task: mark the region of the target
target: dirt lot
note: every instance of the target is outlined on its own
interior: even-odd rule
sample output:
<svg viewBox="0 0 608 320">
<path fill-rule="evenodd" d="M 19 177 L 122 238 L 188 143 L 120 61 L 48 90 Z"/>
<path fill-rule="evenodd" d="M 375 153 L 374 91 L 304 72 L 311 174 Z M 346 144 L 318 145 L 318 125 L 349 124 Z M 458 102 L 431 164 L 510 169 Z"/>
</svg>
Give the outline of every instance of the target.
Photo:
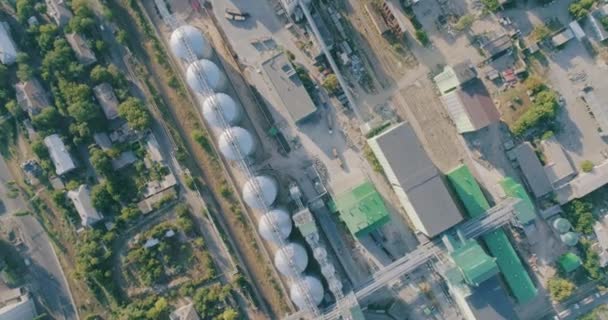
<svg viewBox="0 0 608 320">
<path fill-rule="evenodd" d="M 458 139 L 458 135 L 454 126 L 445 109 L 433 90 L 434 86 L 429 79 L 423 77 L 418 79 L 414 84 L 400 90 L 394 99 L 397 110 L 403 117 L 411 122 L 419 137 L 434 162 L 442 172 L 446 172 L 461 164 L 464 159 L 466 154 L 463 146 Z"/>
<path fill-rule="evenodd" d="M 501 115 L 501 120 L 510 126 L 530 107 L 531 103 L 525 88 L 522 84 L 518 84 L 518 85 L 500 94 L 497 98 L 497 107 Z"/>
</svg>

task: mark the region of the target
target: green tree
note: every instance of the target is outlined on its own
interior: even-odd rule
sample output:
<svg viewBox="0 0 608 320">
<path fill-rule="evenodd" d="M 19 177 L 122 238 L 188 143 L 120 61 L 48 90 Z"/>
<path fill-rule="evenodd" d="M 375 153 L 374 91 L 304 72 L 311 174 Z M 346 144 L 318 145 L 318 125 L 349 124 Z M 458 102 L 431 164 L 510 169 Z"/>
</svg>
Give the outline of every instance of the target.
<svg viewBox="0 0 608 320">
<path fill-rule="evenodd" d="M 35 14 L 35 10 L 34 5 L 35 5 L 35 1 L 31 0 L 16 0 L 15 5 L 17 16 L 20 22 L 22 23 L 26 22 L 28 18 Z"/>
<path fill-rule="evenodd" d="M 593 233 L 593 225 L 595 221 L 592 211 L 593 207 L 589 202 L 578 199 L 574 200 L 564 207 L 564 212 L 565 216 L 573 225 L 575 231 L 585 234 L 589 234 Z"/>
<path fill-rule="evenodd" d="M 142 131 L 150 127 L 152 120 L 148 111 L 140 100 L 135 98 L 129 98 L 124 102 L 120 104 L 118 108 L 119 114 L 122 117 L 126 120 L 130 127 L 136 130 Z"/>
<path fill-rule="evenodd" d="M 142 213 L 136 206 L 128 206 L 126 207 L 125 207 L 121 210 L 120 219 L 126 223 L 129 223 L 140 217 Z"/>
<path fill-rule="evenodd" d="M 59 113 L 56 108 L 52 107 L 48 107 L 43 109 L 42 109 L 40 113 L 32 117 L 32 122 L 35 127 L 39 129 L 46 130 L 52 130 L 60 127 L 63 122 L 62 116 Z"/>
<path fill-rule="evenodd" d="M 152 308 L 147 311 L 146 315 L 148 319 L 161 319 L 163 314 L 169 313 L 168 312 L 168 304 L 165 298 L 163 297 L 162 297 L 157 300 Z"/>
<path fill-rule="evenodd" d="M 471 14 L 466 14 L 462 16 L 461 16 L 455 24 L 454 27 L 457 31 L 464 31 L 469 29 L 473 24 L 475 19 L 473 15 Z"/>
<path fill-rule="evenodd" d="M 105 82 L 111 83 L 113 79 L 113 76 L 111 72 L 106 68 L 100 65 L 97 65 L 91 70 L 90 75 L 91 81 L 96 85 Z"/>
<path fill-rule="evenodd" d="M 52 49 L 57 37 L 59 33 L 58 27 L 54 24 L 43 24 L 38 27 L 38 33 L 37 42 L 40 50 L 44 53 Z"/>
<path fill-rule="evenodd" d="M 322 84 L 323 87 L 331 94 L 335 93 L 340 87 L 340 85 L 337 76 L 334 74 L 329 74 L 324 80 Z"/>
<path fill-rule="evenodd" d="M 127 32 L 121 29 L 117 31 L 116 35 L 116 39 L 119 43 L 123 45 L 127 45 L 128 37 L 128 36 Z"/>
<path fill-rule="evenodd" d="M 427 34 L 424 30 L 420 29 L 417 29 L 415 33 L 416 38 L 423 46 L 427 46 L 428 45 L 430 41 Z"/>
<path fill-rule="evenodd" d="M 13 99 L 14 100 L 11 100 L 5 104 L 5 107 L 8 112 L 16 118 L 20 118 L 23 114 L 24 113 L 22 108 L 18 105 L 17 101 Z"/>
<path fill-rule="evenodd" d="M 588 160 L 583 160 L 580 165 L 581 169 L 583 172 L 587 173 L 592 171 L 594 167 L 594 163 L 592 161 Z"/>
<path fill-rule="evenodd" d="M 239 318 L 239 314 L 237 311 L 230 307 L 229 307 L 225 309 L 223 313 L 219 315 L 216 319 L 221 320 L 235 320 Z"/>
<path fill-rule="evenodd" d="M 106 213 L 112 212 L 116 205 L 116 202 L 112 196 L 108 191 L 106 183 L 102 181 L 102 183 L 96 185 L 92 187 L 91 194 L 91 200 L 93 205 L 96 209 Z"/>
<path fill-rule="evenodd" d="M 531 33 L 531 36 L 534 41 L 542 41 L 548 38 L 551 33 L 551 30 L 544 24 L 539 24 L 535 25 Z"/>
<path fill-rule="evenodd" d="M 111 159 L 109 157 L 104 151 L 97 147 L 91 147 L 89 150 L 90 156 L 90 160 L 92 165 L 95 169 L 98 174 L 105 176 L 112 174 L 113 170 Z"/>
<path fill-rule="evenodd" d="M 497 12 L 500 7 L 500 2 L 499 4 L 498 0 L 481 0 L 487 10 L 491 12 Z"/>
<path fill-rule="evenodd" d="M 41 139 L 37 139 L 32 142 L 31 146 L 34 153 L 40 160 L 44 160 L 49 159 L 49 155 L 48 150 L 44 144 L 43 143 Z"/>
<path fill-rule="evenodd" d="M 23 64 L 19 63 L 17 66 L 17 77 L 20 81 L 25 82 L 31 79 L 34 75 L 34 69 L 28 64 Z"/>
<path fill-rule="evenodd" d="M 90 35 L 94 28 L 95 24 L 94 15 L 92 11 L 86 6 L 81 6 L 75 11 L 76 13 L 70 20 L 68 25 L 68 29 L 73 32 Z"/>
<path fill-rule="evenodd" d="M 557 277 L 554 277 L 548 280 L 548 289 L 552 300 L 559 302 L 563 301 L 571 296 L 575 289 L 575 285 L 569 280 Z"/>
</svg>

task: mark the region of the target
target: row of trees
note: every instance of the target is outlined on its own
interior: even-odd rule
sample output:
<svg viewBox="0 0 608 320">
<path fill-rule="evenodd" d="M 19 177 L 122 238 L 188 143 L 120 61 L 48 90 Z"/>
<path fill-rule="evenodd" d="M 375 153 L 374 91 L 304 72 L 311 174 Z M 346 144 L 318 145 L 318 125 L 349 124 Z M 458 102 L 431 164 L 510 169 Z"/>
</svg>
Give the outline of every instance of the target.
<svg viewBox="0 0 608 320">
<path fill-rule="evenodd" d="M 548 89 L 543 89 L 535 95 L 535 99 L 529 109 L 527 110 L 512 124 L 511 129 L 514 134 L 520 136 L 532 129 L 538 129 L 539 126 L 550 126 L 553 122 L 557 114 L 557 111 L 559 106 L 556 94 L 552 91 Z"/>
</svg>

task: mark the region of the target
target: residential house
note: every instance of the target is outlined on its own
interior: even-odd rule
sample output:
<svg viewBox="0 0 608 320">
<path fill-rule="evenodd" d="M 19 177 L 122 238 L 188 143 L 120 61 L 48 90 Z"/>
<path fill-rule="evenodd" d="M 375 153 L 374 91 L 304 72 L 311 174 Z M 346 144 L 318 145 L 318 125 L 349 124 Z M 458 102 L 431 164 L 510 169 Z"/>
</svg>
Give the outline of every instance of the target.
<svg viewBox="0 0 608 320">
<path fill-rule="evenodd" d="M 85 184 L 79 186 L 78 190 L 72 190 L 67 193 L 68 198 L 71 199 L 81 219 L 82 227 L 90 226 L 101 220 L 103 218 L 99 212 L 94 208 L 92 204 L 90 192 Z"/>
<path fill-rule="evenodd" d="M 55 22 L 59 26 L 63 26 L 67 24 L 73 16 L 72 12 L 66 7 L 66 0 L 45 0 L 46 5 L 47 9 L 47 13 Z"/>
<path fill-rule="evenodd" d="M 77 60 L 84 65 L 89 65 L 95 63 L 97 60 L 95 55 L 87 43 L 84 37 L 76 33 L 66 34 L 66 39 L 71 47 L 75 53 Z"/>
<path fill-rule="evenodd" d="M 118 100 L 115 95 L 112 86 L 108 83 L 103 83 L 94 87 L 93 90 L 96 98 L 102 108 L 105 116 L 108 120 L 112 120 L 118 118 Z"/>
<path fill-rule="evenodd" d="M 17 48 L 12 38 L 10 33 L 10 29 L 8 23 L 0 21 L 0 63 L 7 65 L 10 65 L 16 62 L 17 54 Z"/>
<path fill-rule="evenodd" d="M 58 134 L 54 134 L 44 138 L 44 142 L 49 152 L 52 161 L 56 169 L 56 174 L 61 175 L 65 174 L 75 169 L 76 166 L 70 154 L 65 145 Z"/>
<path fill-rule="evenodd" d="M 37 79 L 33 78 L 25 82 L 21 82 L 15 85 L 16 98 L 19 105 L 30 117 L 32 117 L 40 113 L 45 108 L 51 106 L 51 104 L 47 93 Z"/>
</svg>

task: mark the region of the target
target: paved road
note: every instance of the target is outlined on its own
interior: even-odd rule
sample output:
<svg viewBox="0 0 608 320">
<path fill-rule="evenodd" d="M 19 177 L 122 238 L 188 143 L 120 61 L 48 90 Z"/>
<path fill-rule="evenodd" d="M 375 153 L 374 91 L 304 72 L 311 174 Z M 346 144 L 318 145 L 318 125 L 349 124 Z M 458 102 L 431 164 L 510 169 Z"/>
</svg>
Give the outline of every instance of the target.
<svg viewBox="0 0 608 320">
<path fill-rule="evenodd" d="M 0 197 L 5 205 L 6 211 L 0 217 L 0 222 L 3 224 L 9 220 L 14 221 L 20 236 L 27 248 L 24 254 L 31 262 L 29 274 L 32 280 L 29 285 L 34 296 L 47 310 L 55 319 L 79 319 L 75 309 L 68 284 L 53 247 L 50 239 L 38 221 L 32 216 L 13 217 L 11 213 L 21 210 L 27 210 L 28 206 L 20 196 L 14 199 L 7 198 L 6 182 L 13 180 L 4 159 L 0 156 Z"/>
</svg>

